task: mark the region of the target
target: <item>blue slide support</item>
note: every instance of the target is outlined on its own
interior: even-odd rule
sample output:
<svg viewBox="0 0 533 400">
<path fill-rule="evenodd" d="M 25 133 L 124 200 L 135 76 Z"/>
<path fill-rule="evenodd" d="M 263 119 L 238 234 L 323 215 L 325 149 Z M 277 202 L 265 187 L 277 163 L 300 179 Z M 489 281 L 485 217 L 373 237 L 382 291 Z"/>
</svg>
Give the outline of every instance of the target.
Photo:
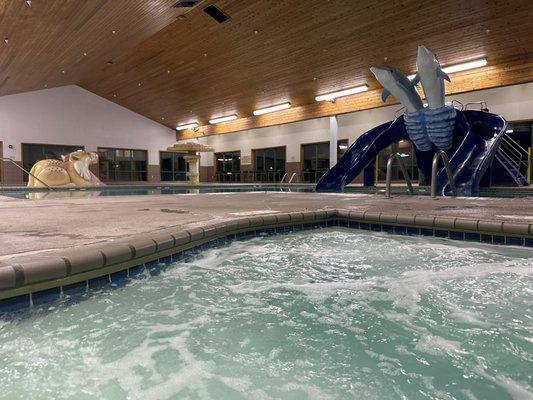
<svg viewBox="0 0 533 400">
<path fill-rule="evenodd" d="M 459 196 L 477 196 L 481 180 L 494 159 L 507 128 L 507 123 L 505 119 L 498 115 L 483 111 L 466 110 L 462 112 L 457 111 L 456 124 L 456 130 L 464 133 L 464 138 L 450 156 L 450 162 Z M 437 194 L 444 195 L 451 194 L 451 190 L 443 167 L 438 173 Z"/>
<path fill-rule="evenodd" d="M 456 121 L 454 131 L 454 146 L 448 153 L 459 196 L 473 196 L 477 195 L 481 179 L 491 164 L 498 149 L 507 125 L 506 121 L 498 115 L 482 111 L 469 110 L 461 112 L 457 110 Z M 402 117 L 378 126 L 365 133 L 354 142 L 337 164 L 322 176 L 316 187 L 316 192 L 342 192 L 344 186 L 348 184 L 372 162 L 379 152 L 392 144 L 401 140 L 409 140 Z M 422 152 L 415 149 L 421 185 L 430 185 L 431 163 L 436 147 L 429 151 Z M 437 194 L 445 195 L 451 192 L 443 167 L 438 173 Z"/>
<path fill-rule="evenodd" d="M 366 132 L 357 139 L 350 147 L 337 164 L 323 175 L 318 182 L 316 188 L 316 192 L 342 192 L 344 186 L 353 181 L 373 160 L 378 153 L 392 144 L 401 140 L 410 140 L 405 127 L 403 118 L 398 118 L 393 121 L 389 121 Z M 423 182 L 430 178 L 431 174 L 431 162 L 434 151 L 430 151 L 422 152 L 415 149 L 417 161 L 420 173 L 420 177 Z"/>
</svg>

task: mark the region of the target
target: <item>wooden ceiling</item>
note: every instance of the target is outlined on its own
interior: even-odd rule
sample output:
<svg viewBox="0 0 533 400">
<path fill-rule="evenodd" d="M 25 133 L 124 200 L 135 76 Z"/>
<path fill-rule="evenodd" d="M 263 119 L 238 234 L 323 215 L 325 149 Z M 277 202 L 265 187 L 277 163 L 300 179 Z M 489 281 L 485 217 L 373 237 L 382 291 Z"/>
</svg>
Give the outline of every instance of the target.
<svg viewBox="0 0 533 400">
<path fill-rule="evenodd" d="M 33 0 L 28 3 L 24 0 L 0 0 L 0 96 L 51 87 L 79 83 L 93 71 L 108 67 L 115 58 L 154 34 L 172 22 L 179 16 L 187 13 L 192 8 L 174 8 L 175 0 Z"/>
<path fill-rule="evenodd" d="M 97 94 L 170 127 L 196 120 L 203 126 L 196 132 L 182 132 L 180 137 L 208 135 L 317 117 L 379 106 L 378 85 L 368 68 L 372 65 L 391 64 L 409 73 L 414 72 L 417 45 L 423 42 L 436 51 L 443 66 L 486 56 L 489 63 L 484 69 L 454 75 L 446 91 L 453 93 L 504 85 L 533 81 L 533 3 L 529 0 L 426 0 L 371 1 L 337 0 L 215 0 L 203 4 L 215 4 L 231 17 L 219 25 L 199 7 L 194 8 L 182 19 L 176 19 L 176 9 L 171 7 L 175 0 L 132 1 L 120 0 L 33 0 L 30 8 L 21 0 L 0 0 L 0 33 L 10 38 L 6 48 L 0 41 L 0 95 L 40 88 L 75 83 Z M 315 95 L 367 83 L 371 91 L 338 100 L 335 104 L 314 102 Z M 260 117 L 252 117 L 252 110 L 290 100 L 294 109 Z M 214 126 L 207 125 L 209 118 L 238 113 L 238 120 Z"/>
</svg>

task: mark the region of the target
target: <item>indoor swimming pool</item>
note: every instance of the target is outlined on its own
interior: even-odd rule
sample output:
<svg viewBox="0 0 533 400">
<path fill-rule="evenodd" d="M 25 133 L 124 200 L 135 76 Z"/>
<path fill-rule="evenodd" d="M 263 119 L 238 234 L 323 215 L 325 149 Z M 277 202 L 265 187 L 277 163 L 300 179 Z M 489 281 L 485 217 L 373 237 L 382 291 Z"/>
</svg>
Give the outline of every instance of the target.
<svg viewBox="0 0 533 400">
<path fill-rule="evenodd" d="M 102 289 L 65 296 L 60 303 L 41 306 L 16 319 L 0 320 L 0 397 L 12 399 L 342 399 L 531 399 L 533 365 L 531 300 L 533 249 L 506 246 L 495 246 L 431 238 L 399 236 L 371 232 L 329 228 L 237 240 L 191 254 L 164 267 L 139 270 L 117 286 L 103 283 Z"/>
<path fill-rule="evenodd" d="M 315 192 L 315 184 L 298 184 L 290 185 L 268 184 L 248 184 L 244 185 L 232 184 L 218 184 L 209 185 L 205 184 L 200 186 L 174 185 L 164 186 L 146 185 L 117 185 L 100 188 L 55 188 L 49 191 L 45 189 L 35 190 L 0 188 L 0 197 L 4 196 L 9 198 L 34 200 L 51 199 L 82 198 L 118 196 L 170 195 L 184 195 L 220 193 L 255 192 L 267 191 L 272 192 Z M 533 188 L 493 187 L 491 188 L 480 188 L 479 197 L 493 197 L 508 198 L 533 197 Z M 385 194 L 385 186 L 346 186 L 343 192 L 358 194 Z M 414 186 L 414 194 L 421 196 L 430 196 L 430 188 Z M 408 194 L 406 188 L 402 185 L 391 187 L 391 193 L 395 195 Z"/>
</svg>

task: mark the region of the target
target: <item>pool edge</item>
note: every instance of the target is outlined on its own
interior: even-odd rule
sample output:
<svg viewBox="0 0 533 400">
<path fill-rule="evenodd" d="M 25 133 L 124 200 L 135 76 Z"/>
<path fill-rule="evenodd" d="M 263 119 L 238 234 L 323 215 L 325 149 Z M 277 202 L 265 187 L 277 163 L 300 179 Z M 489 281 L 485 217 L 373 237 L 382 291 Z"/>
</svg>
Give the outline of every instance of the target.
<svg viewBox="0 0 533 400">
<path fill-rule="evenodd" d="M 46 256 L 31 256 L 22 262 L 0 267 L 0 313 L 27 308 L 34 304 L 34 298 L 61 298 L 66 288 L 77 287 L 89 289 L 95 280 L 98 284 L 113 283 L 112 275 L 129 275 L 130 270 L 160 262 L 166 263 L 182 252 L 199 248 L 209 248 L 210 244 L 218 244 L 220 240 L 286 232 L 288 230 L 336 226 L 402 235 L 427 236 L 482 243 L 533 247 L 533 224 L 438 216 L 423 214 L 386 213 L 366 211 L 351 211 L 343 209 L 328 209 L 324 210 L 278 213 L 233 219 L 218 223 L 191 228 L 169 228 L 156 232 L 146 233 L 93 245 L 58 251 Z"/>
</svg>

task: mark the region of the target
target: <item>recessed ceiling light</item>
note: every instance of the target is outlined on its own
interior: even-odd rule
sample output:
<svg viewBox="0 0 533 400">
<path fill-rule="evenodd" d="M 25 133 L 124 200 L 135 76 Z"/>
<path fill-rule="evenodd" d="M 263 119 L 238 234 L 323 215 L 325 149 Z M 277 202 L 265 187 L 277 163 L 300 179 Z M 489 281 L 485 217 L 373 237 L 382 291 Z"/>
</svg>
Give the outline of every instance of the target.
<svg viewBox="0 0 533 400">
<path fill-rule="evenodd" d="M 85 52 L 83 52 L 83 56 L 87 56 L 87 53 Z"/>
<path fill-rule="evenodd" d="M 142 84 L 140 81 L 138 84 L 139 88 Z"/>
<path fill-rule="evenodd" d="M 4 38 L 4 41 L 7 45 L 9 41 L 9 39 L 8 38 Z"/>
<path fill-rule="evenodd" d="M 28 6 L 32 7 L 31 6 L 32 1 L 30 0 L 26 0 L 25 2 Z"/>
<path fill-rule="evenodd" d="M 167 70 L 167 74 L 170 74 L 171 71 L 169 70 Z"/>
<path fill-rule="evenodd" d="M 228 116 L 214 118 L 209 120 L 210 125 L 211 124 L 215 124 L 235 120 L 238 118 L 237 115 L 233 114 Z"/>
<path fill-rule="evenodd" d="M 265 114 L 278 111 L 287 109 L 291 107 L 291 103 L 287 102 L 285 103 L 284 103 L 260 109 L 254 110 L 253 113 L 256 116 Z"/>
<path fill-rule="evenodd" d="M 317 102 L 324 101 L 333 101 L 337 98 L 352 95 L 354 94 L 363 92 L 368 90 L 367 84 L 363 85 L 334 92 L 317 96 L 316 95 L 315 99 Z"/>
<path fill-rule="evenodd" d="M 112 33 L 113 35 L 116 34 L 116 30 L 112 30 Z"/>
<path fill-rule="evenodd" d="M 472 61 L 456 64 L 450 65 L 441 69 L 446 73 L 449 74 L 482 67 L 487 65 L 487 58 L 477 59 Z M 416 76 L 413 74 L 407 77 L 411 80 Z"/>
<path fill-rule="evenodd" d="M 193 129 L 198 127 L 198 123 L 196 122 L 192 122 L 190 123 L 176 126 L 176 130 L 182 131 L 181 130 Z"/>
<path fill-rule="evenodd" d="M 61 71 L 62 74 L 66 74 L 66 71 L 64 70 Z"/>
<path fill-rule="evenodd" d="M 46 88 L 49 86 L 46 84 L 42 85 Z"/>
</svg>

